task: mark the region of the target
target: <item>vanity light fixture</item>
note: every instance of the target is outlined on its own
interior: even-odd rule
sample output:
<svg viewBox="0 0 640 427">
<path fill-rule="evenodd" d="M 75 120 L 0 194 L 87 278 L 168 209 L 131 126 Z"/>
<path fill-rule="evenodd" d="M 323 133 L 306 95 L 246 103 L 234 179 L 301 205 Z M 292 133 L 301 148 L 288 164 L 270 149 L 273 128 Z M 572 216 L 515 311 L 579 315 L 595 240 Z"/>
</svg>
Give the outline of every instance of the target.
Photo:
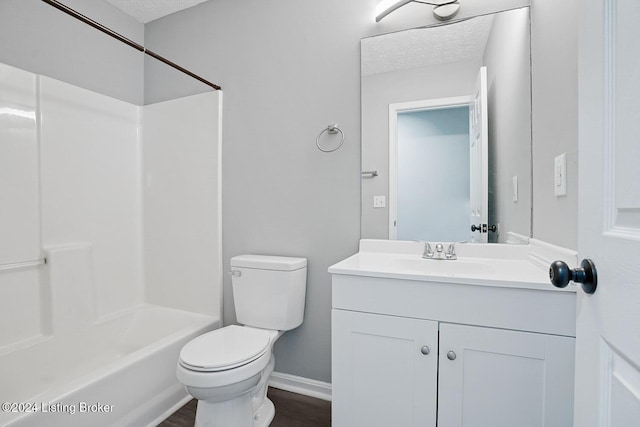
<svg viewBox="0 0 640 427">
<path fill-rule="evenodd" d="M 433 13 L 435 18 L 441 21 L 445 21 L 454 17 L 458 12 L 460 8 L 460 4 L 458 0 L 425 1 L 419 0 L 381 0 L 376 7 L 376 15 L 375 20 L 378 22 L 397 9 L 409 3 L 413 2 L 426 4 L 434 6 L 433 9 Z"/>
</svg>

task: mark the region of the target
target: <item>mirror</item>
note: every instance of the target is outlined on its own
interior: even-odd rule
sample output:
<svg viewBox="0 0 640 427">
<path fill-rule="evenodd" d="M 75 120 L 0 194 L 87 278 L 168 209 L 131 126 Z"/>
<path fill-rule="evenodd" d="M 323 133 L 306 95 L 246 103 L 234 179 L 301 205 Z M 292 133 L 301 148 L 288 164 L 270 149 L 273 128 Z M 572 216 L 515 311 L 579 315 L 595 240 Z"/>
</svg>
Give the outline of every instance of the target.
<svg viewBox="0 0 640 427">
<path fill-rule="evenodd" d="M 521 242 L 531 235 L 532 190 L 531 117 L 531 72 L 529 7 L 525 7 L 447 24 L 413 29 L 362 39 L 361 45 L 362 171 L 362 205 L 361 238 L 442 241 Z M 485 73 L 485 95 L 480 94 L 483 68 Z M 476 225 L 480 231 L 471 232 L 471 225 Z M 477 139 L 484 131 L 484 141 Z"/>
</svg>

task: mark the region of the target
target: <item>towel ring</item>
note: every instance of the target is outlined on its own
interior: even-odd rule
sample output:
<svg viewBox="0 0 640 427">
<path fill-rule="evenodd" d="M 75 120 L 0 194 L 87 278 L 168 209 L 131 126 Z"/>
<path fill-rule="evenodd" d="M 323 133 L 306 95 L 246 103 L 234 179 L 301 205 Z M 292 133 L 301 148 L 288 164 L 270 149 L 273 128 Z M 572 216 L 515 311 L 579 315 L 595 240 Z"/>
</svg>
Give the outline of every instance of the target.
<svg viewBox="0 0 640 427">
<path fill-rule="evenodd" d="M 338 124 L 330 124 L 326 128 L 322 130 L 316 139 L 316 145 L 319 150 L 326 153 L 335 151 L 340 148 L 343 144 L 345 139 L 345 133 L 340 129 Z M 320 147 L 319 141 L 324 133 L 333 134 L 341 133 L 341 140 L 337 147 L 330 149 L 324 149 Z"/>
</svg>

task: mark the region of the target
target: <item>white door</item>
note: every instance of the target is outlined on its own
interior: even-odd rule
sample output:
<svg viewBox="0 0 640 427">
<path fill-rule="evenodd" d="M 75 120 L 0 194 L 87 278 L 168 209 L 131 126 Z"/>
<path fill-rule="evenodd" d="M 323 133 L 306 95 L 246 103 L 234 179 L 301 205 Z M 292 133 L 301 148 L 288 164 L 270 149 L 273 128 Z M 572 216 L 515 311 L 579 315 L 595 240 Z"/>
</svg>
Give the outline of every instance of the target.
<svg viewBox="0 0 640 427">
<path fill-rule="evenodd" d="M 640 426 L 640 141 L 638 137 L 640 86 L 640 2 L 636 0 L 585 0 L 579 2 L 580 22 L 579 91 L 580 95 L 579 170 L 579 255 L 593 259 L 598 269 L 598 287 L 593 296 L 578 292 L 574 427 L 604 426 L 611 427 Z"/>
<path fill-rule="evenodd" d="M 487 86 L 487 67 L 481 67 L 477 76 L 475 91 L 470 104 L 469 118 L 470 144 L 470 192 L 471 206 L 470 225 L 471 241 L 484 243 L 488 242 L 488 123 Z M 471 231 L 476 227 L 477 231 Z"/>
</svg>

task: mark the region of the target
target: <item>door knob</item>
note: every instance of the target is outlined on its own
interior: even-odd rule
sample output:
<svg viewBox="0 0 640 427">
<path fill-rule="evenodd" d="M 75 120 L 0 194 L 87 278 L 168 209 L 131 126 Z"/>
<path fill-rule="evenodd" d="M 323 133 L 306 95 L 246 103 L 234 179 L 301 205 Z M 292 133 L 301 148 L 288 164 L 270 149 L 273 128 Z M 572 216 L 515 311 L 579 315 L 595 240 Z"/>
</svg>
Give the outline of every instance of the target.
<svg viewBox="0 0 640 427">
<path fill-rule="evenodd" d="M 447 358 L 452 361 L 456 359 L 457 356 L 455 352 L 453 351 L 449 351 L 447 354 Z"/>
<path fill-rule="evenodd" d="M 424 355 L 428 355 L 430 352 L 430 348 L 426 345 L 421 348 L 421 353 Z"/>
<path fill-rule="evenodd" d="M 570 269 L 568 265 L 562 261 L 556 261 L 551 264 L 549 271 L 549 276 L 552 284 L 559 288 L 563 288 L 567 286 L 570 281 L 582 284 L 582 287 L 585 293 L 592 294 L 596 291 L 597 285 L 597 271 L 595 265 L 591 259 L 583 259 L 580 268 Z"/>
<path fill-rule="evenodd" d="M 477 225 L 473 224 L 471 226 L 471 231 L 473 232 L 477 231 L 481 231 L 481 225 Z"/>
</svg>

